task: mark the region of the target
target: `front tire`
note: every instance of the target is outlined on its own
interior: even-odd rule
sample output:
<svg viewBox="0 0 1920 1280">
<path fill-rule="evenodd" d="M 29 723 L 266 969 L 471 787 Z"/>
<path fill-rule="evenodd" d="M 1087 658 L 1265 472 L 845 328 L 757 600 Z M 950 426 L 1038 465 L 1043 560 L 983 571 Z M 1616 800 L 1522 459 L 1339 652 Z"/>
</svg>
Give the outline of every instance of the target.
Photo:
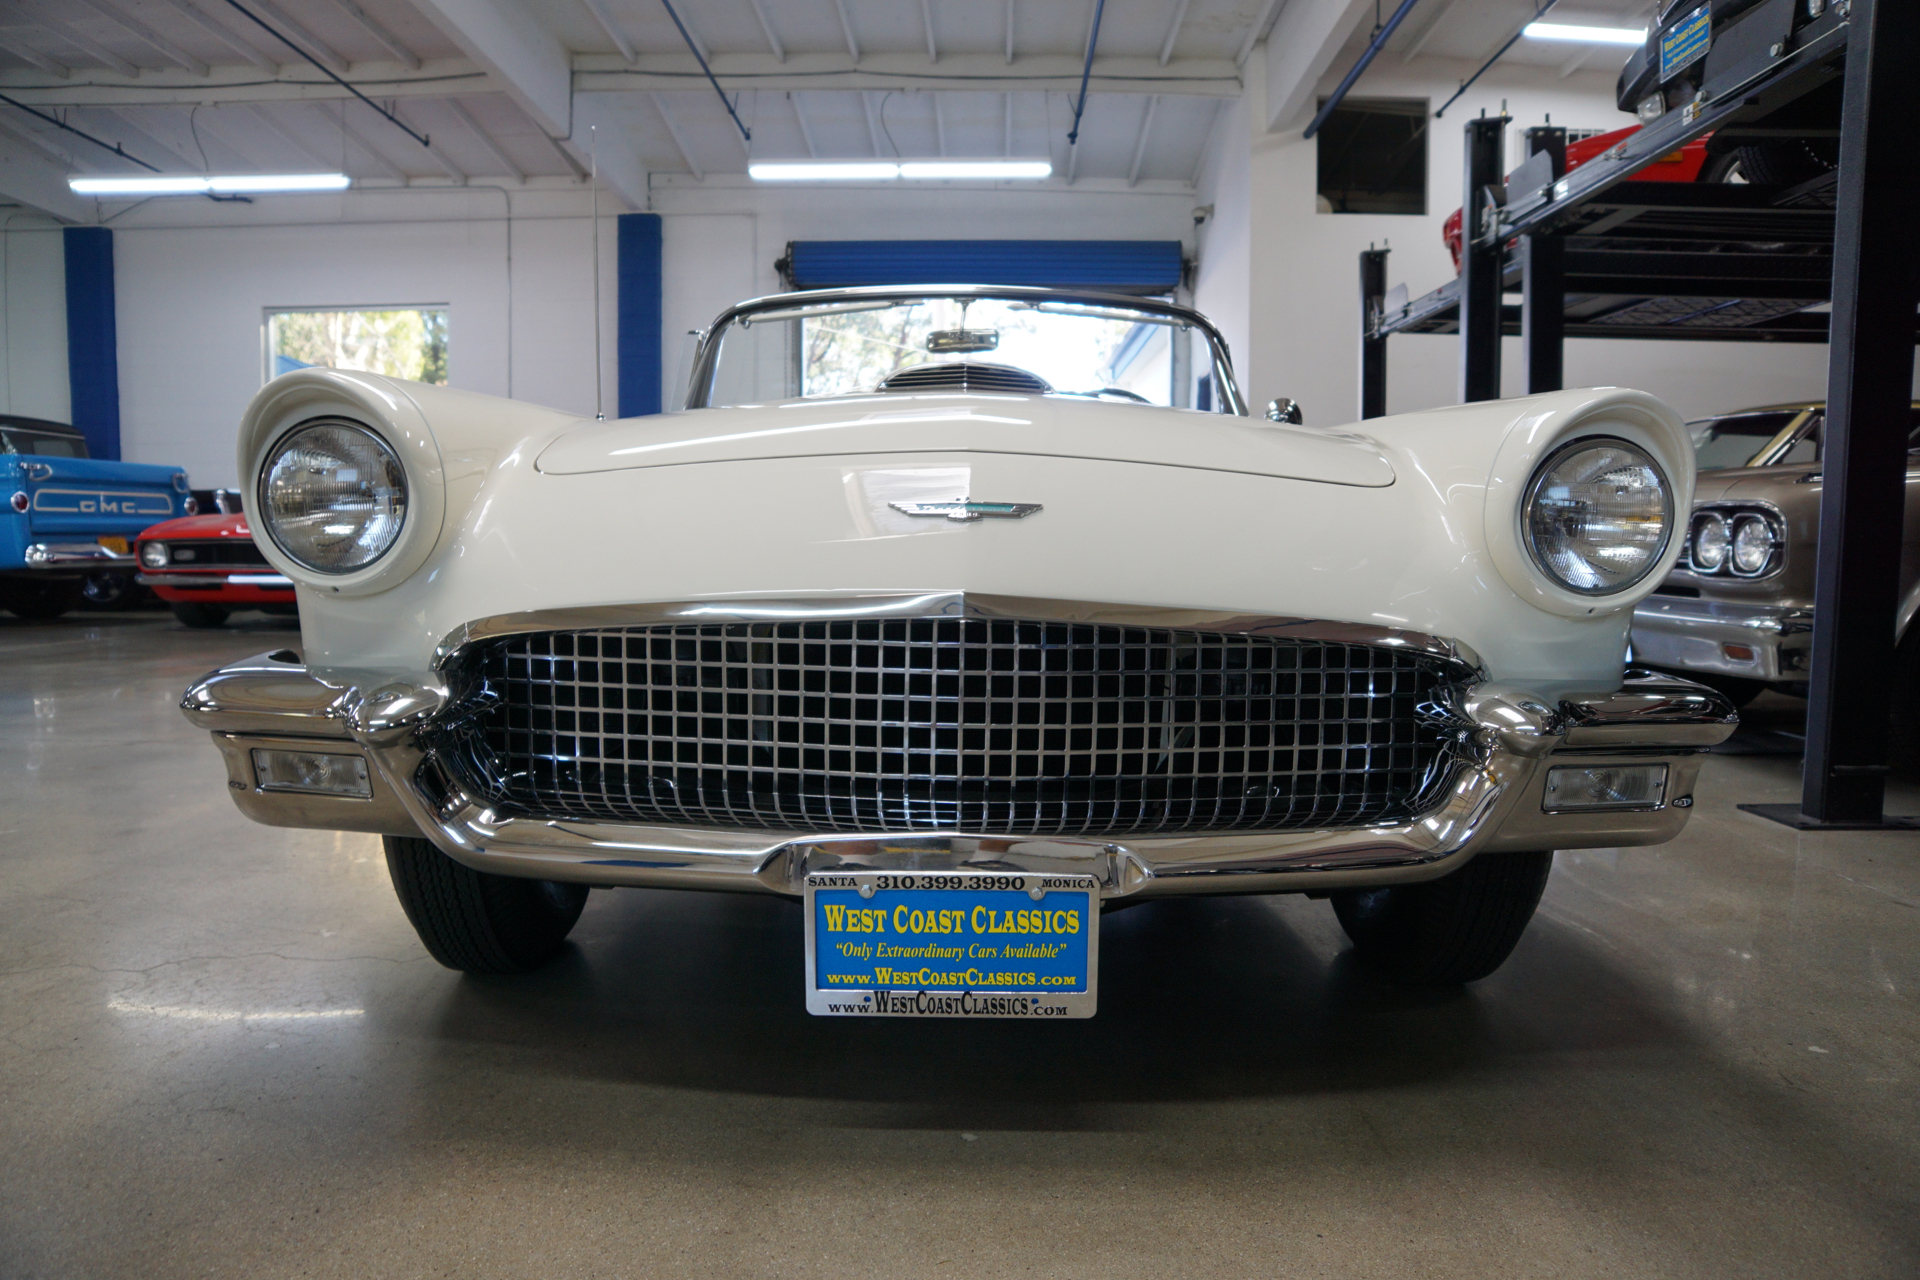
<svg viewBox="0 0 1920 1280">
<path fill-rule="evenodd" d="M 78 605 L 83 597 L 80 581 L 76 579 L 51 579 L 42 581 L 22 580 L 0 581 L 0 607 L 26 620 L 50 620 L 60 617 Z"/>
<path fill-rule="evenodd" d="M 386 858 L 396 893 L 406 914 L 429 953 L 447 968 L 475 974 L 517 974 L 533 970 L 557 955 L 585 906 L 588 886 L 502 876 L 475 871 L 457 862 L 421 837 L 384 837 Z"/>
<path fill-rule="evenodd" d="M 182 625 L 195 629 L 216 629 L 224 626 L 230 615 L 230 610 L 217 606 L 199 603 L 173 603 L 170 608 L 173 614 Z"/>
<path fill-rule="evenodd" d="M 1449 875 L 1426 883 L 1337 892 L 1331 896 L 1336 916 L 1362 959 L 1391 979 L 1411 986 L 1455 987 L 1488 976 L 1504 962 L 1521 937 L 1538 904 L 1551 867 L 1552 852 L 1482 853 Z"/>
</svg>

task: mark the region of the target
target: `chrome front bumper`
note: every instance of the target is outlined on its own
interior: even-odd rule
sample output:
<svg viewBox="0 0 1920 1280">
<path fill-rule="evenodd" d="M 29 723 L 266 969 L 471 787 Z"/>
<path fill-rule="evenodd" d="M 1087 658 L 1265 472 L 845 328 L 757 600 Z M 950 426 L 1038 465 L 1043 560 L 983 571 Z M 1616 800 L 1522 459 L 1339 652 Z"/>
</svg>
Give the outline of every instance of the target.
<svg viewBox="0 0 1920 1280">
<path fill-rule="evenodd" d="M 28 569 L 62 569 L 132 567 L 135 563 L 134 553 L 118 553 L 96 543 L 36 543 L 25 547 L 23 560 Z"/>
<path fill-rule="evenodd" d="M 1622 689 L 1547 705 L 1524 692 L 1482 682 L 1454 708 L 1462 764 L 1444 801 L 1417 821 L 1364 828 L 1121 839 L 767 832 L 689 829 L 501 816 L 448 781 L 422 746 L 420 731 L 447 707 L 447 691 L 430 677 L 326 680 L 310 674 L 293 653 L 282 649 L 215 670 L 187 691 L 181 707 L 192 724 L 210 731 L 228 766 L 230 792 L 242 813 L 267 825 L 425 836 L 455 859 L 480 871 L 597 885 L 757 891 L 796 896 L 807 873 L 825 870 L 1010 870 L 1096 876 L 1106 897 L 1307 891 L 1434 879 L 1480 851 L 1654 845 L 1675 837 L 1687 821 L 1701 752 L 1732 732 L 1737 716 L 1720 694 L 1683 680 L 1632 671 Z M 1667 764 L 1663 802 L 1642 809 L 1545 812 L 1544 787 L 1550 765 Z M 277 748 L 363 756 L 373 790 L 366 799 L 264 790 L 253 768 L 253 748 Z"/>
<path fill-rule="evenodd" d="M 1653 595 L 1635 608 L 1631 638 L 1633 661 L 1659 667 L 1772 682 L 1805 681 L 1810 661 L 1813 615 L 1810 609 Z"/>
</svg>

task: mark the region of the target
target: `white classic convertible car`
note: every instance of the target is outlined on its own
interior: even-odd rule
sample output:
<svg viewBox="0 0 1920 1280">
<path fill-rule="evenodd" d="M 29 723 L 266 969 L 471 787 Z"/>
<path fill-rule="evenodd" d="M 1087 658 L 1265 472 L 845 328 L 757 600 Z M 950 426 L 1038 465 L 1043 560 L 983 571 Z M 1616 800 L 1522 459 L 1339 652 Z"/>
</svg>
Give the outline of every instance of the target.
<svg viewBox="0 0 1920 1280">
<path fill-rule="evenodd" d="M 814 1014 L 1073 1017 L 1094 1012 L 1101 911 L 1168 895 L 1298 893 L 1328 899 L 1361 955 L 1395 980 L 1458 985 L 1503 962 L 1534 912 L 1556 849 L 1662 843 L 1684 827 L 1703 750 L 1732 731 L 1733 708 L 1703 686 L 1621 669 L 1632 609 L 1673 567 L 1695 476 L 1687 430 L 1662 402 L 1633 390 L 1581 390 L 1376 419 L 1336 430 L 1247 417 L 1220 334 L 1196 311 L 1159 301 L 1059 290 L 946 285 L 783 294 L 732 307 L 703 335 L 682 412 L 612 422 L 357 372 L 303 369 L 269 383 L 245 414 L 238 451 L 261 551 L 297 585 L 305 653 L 270 652 L 211 673 L 187 692 L 183 710 L 221 749 L 238 807 L 263 824 L 379 833 L 404 911 L 435 958 L 469 973 L 524 971 L 557 953 L 593 887 L 639 886 L 784 894 L 805 904 L 805 1004 Z"/>
</svg>

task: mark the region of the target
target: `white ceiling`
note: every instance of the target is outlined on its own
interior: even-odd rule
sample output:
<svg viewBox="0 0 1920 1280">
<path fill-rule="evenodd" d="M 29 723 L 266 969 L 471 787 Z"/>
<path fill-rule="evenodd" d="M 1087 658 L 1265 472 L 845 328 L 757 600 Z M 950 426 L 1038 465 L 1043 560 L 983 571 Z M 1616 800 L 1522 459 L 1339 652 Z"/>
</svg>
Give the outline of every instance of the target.
<svg viewBox="0 0 1920 1280">
<path fill-rule="evenodd" d="M 0 91 L 168 172 L 341 170 L 375 184 L 576 178 L 588 152 L 581 114 L 595 120 L 603 174 L 615 152 L 631 158 L 630 173 L 743 173 L 750 152 L 660 0 L 240 0 L 242 5 L 430 139 L 427 148 L 337 86 L 226 0 L 0 0 Z M 751 132 L 753 158 L 1047 155 L 1073 179 L 1191 183 L 1217 106 L 1239 90 L 1239 63 L 1273 21 L 1280 0 L 1106 0 L 1080 147 L 1068 149 L 1067 134 L 1096 0 L 674 0 Z M 1534 12 L 1528 0 L 1422 0 L 1382 56 L 1483 59 Z M 23 147 L 59 172 L 140 172 L 121 158 L 10 105 L 0 104 L 0 143 Z M 1509 58 L 1571 69 L 1613 65 L 1622 49 L 1519 42 Z M 1652 4 L 1570 0 L 1553 21 L 1638 26 Z M 542 105 L 541 77 L 558 74 L 566 119 Z M 1356 0 L 1287 0 L 1290 5 L 1352 5 Z"/>
</svg>

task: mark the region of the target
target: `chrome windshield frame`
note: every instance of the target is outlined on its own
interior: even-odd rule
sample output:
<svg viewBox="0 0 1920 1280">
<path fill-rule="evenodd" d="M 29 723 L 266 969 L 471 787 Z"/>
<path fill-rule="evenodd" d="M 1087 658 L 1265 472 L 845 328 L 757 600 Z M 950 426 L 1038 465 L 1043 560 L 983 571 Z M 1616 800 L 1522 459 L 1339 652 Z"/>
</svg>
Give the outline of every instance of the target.
<svg viewBox="0 0 1920 1280">
<path fill-rule="evenodd" d="M 1247 405 L 1234 378 L 1230 350 L 1219 330 L 1201 313 L 1184 306 L 1155 299 L 1094 291 L 1023 286 L 967 285 L 897 285 L 829 289 L 782 293 L 743 301 L 722 312 L 700 336 L 684 408 L 708 408 L 722 337 L 729 327 L 742 320 L 751 321 L 754 313 L 868 300 L 955 299 L 991 299 L 1022 302 L 1064 303 L 1130 311 L 1169 319 L 1199 331 L 1207 341 L 1216 375 L 1221 375 L 1216 391 L 1225 412 L 1248 417 Z"/>
</svg>

